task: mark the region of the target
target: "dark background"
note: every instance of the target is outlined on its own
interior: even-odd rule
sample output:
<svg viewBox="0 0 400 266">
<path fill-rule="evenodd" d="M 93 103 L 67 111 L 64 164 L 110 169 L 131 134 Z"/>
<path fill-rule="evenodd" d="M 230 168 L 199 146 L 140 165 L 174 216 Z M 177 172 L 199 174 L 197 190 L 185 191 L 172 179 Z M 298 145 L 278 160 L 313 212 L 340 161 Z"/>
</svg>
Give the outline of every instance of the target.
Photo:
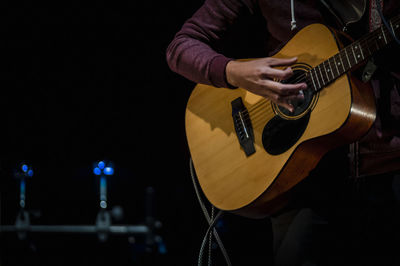
<svg viewBox="0 0 400 266">
<path fill-rule="evenodd" d="M 100 243 L 94 235 L 30 234 L 26 240 L 19 240 L 14 233 L 0 234 L 0 265 L 192 265 L 196 263 L 199 249 L 207 226 L 194 192 L 189 173 L 189 152 L 185 138 L 184 117 L 186 102 L 195 84 L 170 71 L 165 60 L 166 48 L 183 23 L 201 5 L 202 1 L 129 1 L 63 2 L 41 3 L 34 1 L 15 2 L 15 6 L 4 1 L 0 5 L 0 26 L 2 49 L 0 78 L 1 82 L 0 111 L 2 136 L 0 140 L 0 176 L 1 224 L 14 224 L 18 208 L 18 181 L 13 178 L 13 172 L 23 160 L 33 166 L 36 175 L 27 184 L 27 209 L 34 211 L 31 224 L 94 224 L 98 209 L 98 181 L 92 173 L 92 162 L 105 159 L 115 162 L 115 174 L 109 181 L 109 207 L 122 206 L 125 214 L 120 224 L 139 224 L 145 221 L 145 188 L 151 186 L 156 191 L 155 214 L 164 226 L 158 232 L 167 247 L 167 254 L 143 253 L 143 241 L 139 238 L 132 244 L 127 237 L 112 237 L 105 243 Z M 251 220 L 231 215 L 223 217 L 221 231 L 234 265 L 267 265 L 271 259 L 269 223 L 265 220 Z M 261 40 L 249 41 L 250 32 L 247 28 L 242 28 L 242 33 L 249 36 L 235 42 L 230 52 L 249 44 L 261 44 Z M 220 253 L 216 251 L 215 261 L 223 265 Z M 242 54 L 239 56 L 248 57 L 255 54 Z"/>
</svg>

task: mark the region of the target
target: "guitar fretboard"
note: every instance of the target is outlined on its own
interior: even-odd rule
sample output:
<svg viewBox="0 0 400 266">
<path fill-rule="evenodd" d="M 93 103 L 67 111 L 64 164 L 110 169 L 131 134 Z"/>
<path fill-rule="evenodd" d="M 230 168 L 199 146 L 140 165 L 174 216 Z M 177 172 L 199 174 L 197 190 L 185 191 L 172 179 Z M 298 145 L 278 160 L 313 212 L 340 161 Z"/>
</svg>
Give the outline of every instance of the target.
<svg viewBox="0 0 400 266">
<path fill-rule="evenodd" d="M 389 21 L 389 25 L 392 32 L 389 32 L 388 28 L 384 25 L 343 49 L 338 53 L 323 62 L 309 71 L 307 78 L 308 87 L 310 85 L 315 92 L 323 88 L 354 67 L 367 59 L 376 52 L 384 47 L 394 40 L 392 33 L 398 38 L 400 38 L 400 14 Z"/>
</svg>

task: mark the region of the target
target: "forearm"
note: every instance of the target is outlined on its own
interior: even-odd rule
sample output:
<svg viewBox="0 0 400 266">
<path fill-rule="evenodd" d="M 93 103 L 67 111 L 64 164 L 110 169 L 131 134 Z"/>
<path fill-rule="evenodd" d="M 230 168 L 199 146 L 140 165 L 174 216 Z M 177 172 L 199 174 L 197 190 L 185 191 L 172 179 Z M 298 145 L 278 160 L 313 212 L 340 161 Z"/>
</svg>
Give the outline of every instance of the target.
<svg viewBox="0 0 400 266">
<path fill-rule="evenodd" d="M 218 87 L 227 87 L 225 72 L 226 65 L 231 59 L 213 50 L 210 46 L 206 45 L 202 42 L 190 37 L 180 37 L 175 39 L 170 45 L 167 51 L 167 61 L 170 68 L 173 71 L 196 83 L 201 83 L 211 85 Z"/>
<path fill-rule="evenodd" d="M 226 64 L 232 59 L 225 56 L 219 51 L 216 48 L 224 33 L 242 12 L 252 10 L 252 4 L 240 0 L 207 0 L 201 8 L 184 24 L 182 28 L 177 34 L 167 49 L 167 61 L 170 69 L 195 82 L 213 85 L 219 87 L 228 87 L 225 75 L 225 70 Z"/>
</svg>

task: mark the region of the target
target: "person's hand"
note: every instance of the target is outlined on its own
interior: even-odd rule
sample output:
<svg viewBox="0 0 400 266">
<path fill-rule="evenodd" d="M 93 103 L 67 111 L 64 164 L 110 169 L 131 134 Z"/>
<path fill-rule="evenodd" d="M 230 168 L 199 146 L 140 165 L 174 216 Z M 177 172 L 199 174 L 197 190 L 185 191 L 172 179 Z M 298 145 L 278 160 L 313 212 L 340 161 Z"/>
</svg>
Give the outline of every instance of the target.
<svg viewBox="0 0 400 266">
<path fill-rule="evenodd" d="M 291 104 L 291 100 L 304 98 L 303 93 L 299 92 L 307 88 L 306 83 L 290 84 L 283 84 L 275 80 L 285 80 L 292 76 L 293 72 L 290 66 L 291 65 L 296 62 L 297 58 L 282 59 L 278 58 L 272 58 L 268 57 L 249 61 L 229 61 L 226 67 L 226 76 L 228 83 L 233 86 L 243 88 L 253 93 L 264 97 L 292 112 L 294 108 Z M 280 69 L 272 68 L 279 66 L 289 66 L 285 69 Z"/>
</svg>

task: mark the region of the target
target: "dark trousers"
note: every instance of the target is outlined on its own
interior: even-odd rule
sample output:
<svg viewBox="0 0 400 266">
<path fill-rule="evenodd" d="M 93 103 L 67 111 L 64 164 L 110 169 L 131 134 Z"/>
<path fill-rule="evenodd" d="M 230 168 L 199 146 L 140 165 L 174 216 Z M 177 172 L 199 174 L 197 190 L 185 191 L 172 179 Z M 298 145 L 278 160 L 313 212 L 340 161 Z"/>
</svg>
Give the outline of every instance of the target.
<svg viewBox="0 0 400 266">
<path fill-rule="evenodd" d="M 382 175 L 359 179 L 348 187 L 343 187 L 341 191 L 336 191 L 336 195 L 326 192 L 321 202 L 309 189 L 318 189 L 314 187 L 308 187 L 298 195 L 308 197 L 312 204 L 303 203 L 288 211 L 271 218 L 274 242 L 275 266 L 288 265 L 300 265 L 304 266 L 323 265 L 400 265 L 400 176 L 394 175 Z"/>
</svg>

